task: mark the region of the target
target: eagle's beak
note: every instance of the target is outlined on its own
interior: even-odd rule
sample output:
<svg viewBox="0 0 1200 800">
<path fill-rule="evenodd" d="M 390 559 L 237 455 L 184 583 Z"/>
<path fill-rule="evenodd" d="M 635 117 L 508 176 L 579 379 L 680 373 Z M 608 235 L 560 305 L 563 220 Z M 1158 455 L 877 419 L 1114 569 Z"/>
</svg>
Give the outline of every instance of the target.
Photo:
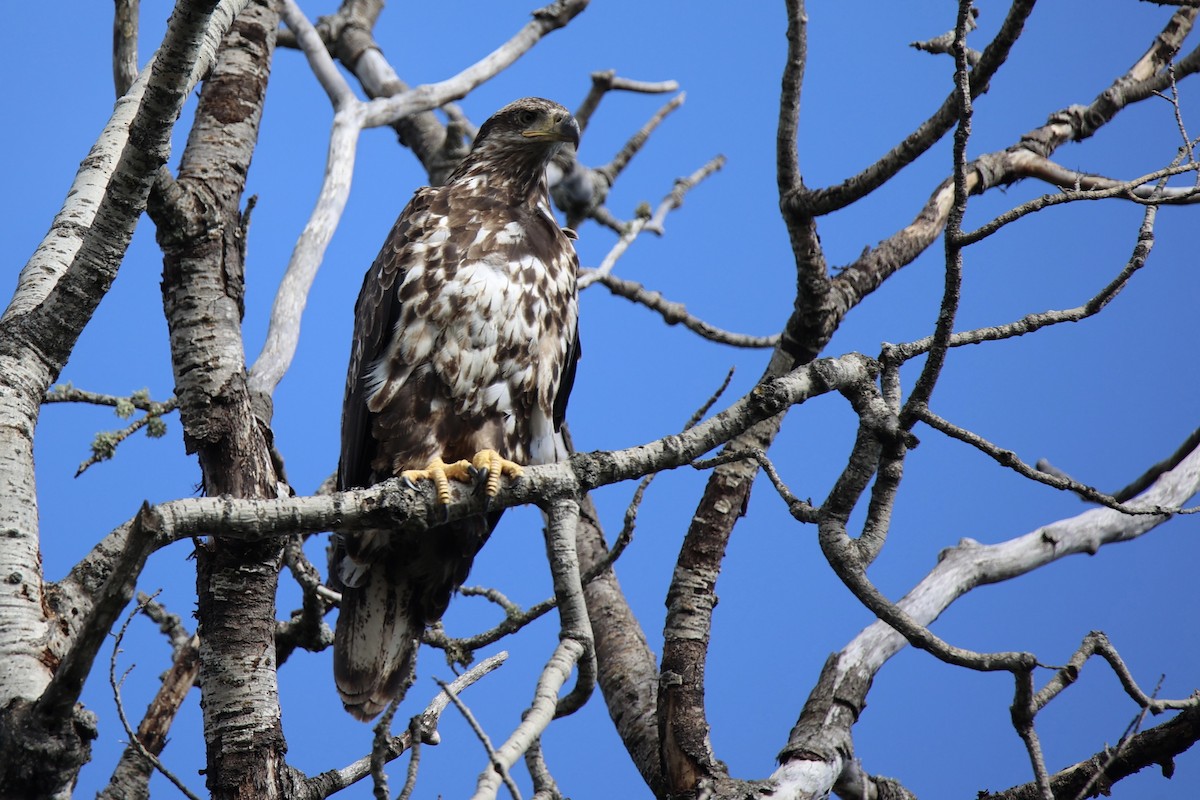
<svg viewBox="0 0 1200 800">
<path fill-rule="evenodd" d="M 568 114 L 556 121 L 553 129 L 555 137 L 561 141 L 570 143 L 576 147 L 578 147 L 580 140 L 580 130 L 577 122 L 574 117 Z"/>
<path fill-rule="evenodd" d="M 574 117 L 569 114 L 564 113 L 550 118 L 546 127 L 531 128 L 523 132 L 524 136 L 529 138 L 546 139 L 551 141 L 568 142 L 578 147 L 580 139 L 580 129 Z"/>
</svg>

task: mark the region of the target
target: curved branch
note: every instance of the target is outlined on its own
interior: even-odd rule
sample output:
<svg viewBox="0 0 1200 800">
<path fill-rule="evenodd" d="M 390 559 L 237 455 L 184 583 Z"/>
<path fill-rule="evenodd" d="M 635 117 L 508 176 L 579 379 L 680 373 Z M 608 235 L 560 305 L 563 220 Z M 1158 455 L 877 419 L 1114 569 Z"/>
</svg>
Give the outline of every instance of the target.
<svg viewBox="0 0 1200 800">
<path fill-rule="evenodd" d="M 506 43 L 482 59 L 453 77 L 437 83 L 420 85 L 394 97 L 374 99 L 368 103 L 363 127 L 389 125 L 401 117 L 439 107 L 450 101 L 464 97 L 474 88 L 498 74 L 531 49 L 542 37 L 566 25 L 587 7 L 589 0 L 555 0 L 548 5 L 533 12 L 533 19 Z"/>
<path fill-rule="evenodd" d="M 730 332 L 716 327 L 689 314 L 683 304 L 666 300 L 659 292 L 648 290 L 640 283 L 619 278 L 610 274 L 598 276 L 595 280 L 614 294 L 658 313 L 668 325 L 682 324 L 705 339 L 721 344 L 744 348 L 767 348 L 776 346 L 780 340 L 779 334 L 768 336 L 755 336 Z"/>
<path fill-rule="evenodd" d="M 1156 528 L 1165 519 L 1155 516 L 1133 516 L 1103 507 L 1037 528 L 1025 535 L 991 546 L 967 539 L 941 553 L 937 566 L 894 606 L 921 626 L 928 626 L 959 597 L 982 585 L 1007 581 L 1071 554 L 1093 554 L 1105 545 L 1132 540 Z M 781 766 L 772 777 L 777 783 L 777 797 L 802 797 L 815 787 L 832 785 L 848 752 L 850 730 L 862 708 L 873 677 L 887 661 L 909 642 L 889 624 L 879 619 L 863 630 L 838 653 L 830 658 L 780 756 Z M 1179 505 L 1200 490 L 1200 448 L 1196 449 L 1137 499 L 1140 505 L 1171 507 Z"/>
<path fill-rule="evenodd" d="M 943 102 L 936 112 L 890 151 L 861 172 L 832 187 L 816 190 L 809 190 L 798 187 L 784 198 L 785 212 L 807 216 L 821 216 L 846 207 L 878 188 L 934 145 L 958 121 L 958 91 L 954 90 Z M 969 76 L 970 97 L 974 98 L 987 91 L 990 80 L 1007 59 L 1012 47 L 1021 34 L 1026 20 L 1033 9 L 1036 0 L 1017 0 L 1012 5 L 995 38 L 987 45 Z"/>
<path fill-rule="evenodd" d="M 592 84 L 587 95 L 574 114 L 581 131 L 585 131 L 590 120 L 605 95 L 610 91 L 623 91 L 654 94 L 678 91 L 679 85 L 677 81 L 671 80 L 656 82 L 639 81 L 617 76 L 615 70 L 593 72 L 591 76 Z"/>
</svg>

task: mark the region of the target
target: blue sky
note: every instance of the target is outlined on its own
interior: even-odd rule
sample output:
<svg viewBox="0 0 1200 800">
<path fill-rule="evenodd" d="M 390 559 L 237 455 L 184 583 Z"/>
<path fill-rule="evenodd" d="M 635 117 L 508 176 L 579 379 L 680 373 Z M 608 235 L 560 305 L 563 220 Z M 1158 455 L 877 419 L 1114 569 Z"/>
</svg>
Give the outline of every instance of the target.
<svg viewBox="0 0 1200 800">
<path fill-rule="evenodd" d="M 617 183 L 608 206 L 623 218 L 719 152 L 730 160 L 668 218 L 665 237 L 639 239 L 616 268 L 723 329 L 763 335 L 778 331 L 792 308 L 793 265 L 775 194 L 774 141 L 785 21 L 782 3 L 599 2 L 461 105 L 477 124 L 515 96 L 543 95 L 576 107 L 594 70 L 613 68 L 630 79 L 679 81 L 688 96 Z M 933 400 L 933 409 L 1033 461 L 1043 456 L 1081 480 L 1114 491 L 1173 450 L 1197 424 L 1195 210 L 1163 208 L 1151 262 L 1101 316 L 1023 339 L 955 351 Z M 824 661 L 872 619 L 825 566 L 812 529 L 796 525 L 764 480 L 734 536 L 720 584 L 707 689 L 714 748 L 736 777 L 765 778 Z M 1162 696 L 1181 697 L 1197 688 L 1200 520 L 1175 520 L 1141 541 L 1062 561 L 1013 583 L 978 590 L 954 605 L 933 628 L 952 643 L 982 649 L 1029 649 L 1050 665 L 1065 661 L 1090 629 L 1106 630 L 1145 688 L 1163 676 Z M 5 181 L 0 267 L 10 287 L 62 201 L 72 176 L 112 109 L 109 3 L 77 3 L 69 16 L 27 2 L 10 9 L 9 74 L 0 98 L 13 113 L 0 131 Z M 951 87 L 952 63 L 906 46 L 953 27 L 953 3 L 813 3 L 800 138 L 801 165 L 809 186 L 827 185 L 862 169 L 927 117 Z M 1010 679 L 946 667 L 922 652 L 904 651 L 880 671 L 854 739 L 866 770 L 898 777 L 921 797 L 968 797 L 1030 779 L 1024 748 L 1009 724 Z M 425 175 L 385 128 L 362 136 L 350 201 L 311 296 L 296 362 L 276 393 L 274 431 L 296 491 L 310 493 L 336 466 L 338 422 L 354 295 L 390 224 Z M 713 345 L 593 286 L 581 300 L 584 349 L 569 418 L 579 449 L 632 446 L 677 430 L 736 365 L 726 404 L 752 387 L 768 355 Z M 971 156 L 1006 147 L 1059 108 L 1088 102 L 1141 55 L 1170 13 L 1149 3 L 1063 1 L 1039 5 L 1011 58 L 976 105 Z M 995 543 L 1084 510 L 1077 499 L 1025 481 L 958 443 L 919 427 L 887 546 L 870 575 L 885 592 L 898 597 L 933 566 L 938 551 L 966 536 Z M 200 476 L 172 416 L 166 439 L 125 442 L 115 460 L 72 479 L 94 433 L 123 425 L 105 409 L 46 407 L 35 442 L 46 577 L 56 580 L 104 533 L 149 502 L 192 496 Z M 1056 208 L 968 251 L 960 328 L 1005 322 L 1030 312 L 1078 305 L 1116 276 L 1134 246 L 1141 208 L 1110 201 Z M 250 361 L 261 346 L 273 293 L 320 186 L 332 111 L 299 53 L 278 53 L 248 191 L 259 196 L 249 236 L 245 338 Z M 122 395 L 146 386 L 157 400 L 173 393 L 153 226 L 143 219 L 121 273 L 60 379 L 86 389 Z M 448 0 L 387 8 L 375 33 L 399 74 L 412 84 L 442 80 L 492 49 L 525 22 L 530 5 Z M 661 476 L 645 498 L 635 540 L 617 570 L 655 651 L 660 651 L 665 587 L 706 476 L 687 469 Z M 340 710 L 329 672 L 329 656 L 300 653 L 279 673 L 290 761 L 310 774 L 344 765 L 368 751 L 371 733 Z M 553 727 L 545 740 L 548 763 L 565 791 L 576 799 L 647 796 L 596 696 L 585 710 Z M 932 330 L 943 279 L 940 242 L 852 313 L 827 350 L 830 355 L 918 338 Z M 1091 662 L 1076 685 L 1038 718 L 1050 769 L 1060 769 L 1116 741 L 1136 711 L 1108 669 Z M 870 198 L 819 223 L 830 264 L 843 265 L 908 223 L 949 169 L 949 138 Z M 839 397 L 823 397 L 791 412 L 772 454 L 796 495 L 823 498 L 846 460 L 855 421 Z M 1169 163 L 1181 141 L 1168 102 L 1154 98 L 1122 114 L 1097 137 L 1058 152 L 1064 166 L 1129 179 Z M 536 512 L 509 511 L 469 581 L 499 587 L 520 603 L 536 602 L 551 592 Z M 556 621 L 547 618 L 507 646 L 511 663 L 464 696 L 496 740 L 514 726 L 556 638 Z M 418 797 L 466 794 L 486 760 L 460 719 L 446 712 L 442 746 L 424 753 Z M 592 120 L 579 156 L 601 165 L 666 98 L 610 94 Z M 138 620 L 125 643 L 121 666 L 136 665 L 123 691 L 131 717 L 143 710 L 167 661 L 167 645 L 147 621 Z M 183 544 L 154 555 L 139 585 L 189 620 L 195 601 L 193 565 Z M 106 677 L 96 671 L 84 700 L 101 718 L 101 736 L 78 789 L 85 797 L 104 785 L 123 745 Z M 195 789 L 203 788 L 198 693 L 192 693 L 163 759 Z M 1174 781 L 1147 772 L 1120 784 L 1114 796 L 1173 800 L 1197 796 L 1200 754 L 1179 758 Z M 968 227 L 1046 190 L 1028 182 L 971 201 Z M 402 715 L 417 712 L 451 672 L 428 650 Z M 451 633 L 466 633 L 495 619 L 478 599 L 458 599 L 445 621 Z M 617 485 L 596 494 L 603 522 L 614 536 L 634 487 Z M 149 0 L 142 5 L 142 63 L 161 35 L 170 4 Z M 583 265 L 598 265 L 615 237 L 588 223 L 578 244 Z M 996 31 L 1004 9 L 985 3 L 972 43 L 979 48 Z M 1200 132 L 1196 91 L 1184 82 L 1183 121 Z M 312 19 L 337 7 L 328 0 L 301 4 Z M 280 610 L 298 607 L 297 593 L 284 590 Z M 192 110 L 189 104 L 175 140 L 179 152 Z M 32 33 L 52 25 L 53 45 Z"/>
</svg>

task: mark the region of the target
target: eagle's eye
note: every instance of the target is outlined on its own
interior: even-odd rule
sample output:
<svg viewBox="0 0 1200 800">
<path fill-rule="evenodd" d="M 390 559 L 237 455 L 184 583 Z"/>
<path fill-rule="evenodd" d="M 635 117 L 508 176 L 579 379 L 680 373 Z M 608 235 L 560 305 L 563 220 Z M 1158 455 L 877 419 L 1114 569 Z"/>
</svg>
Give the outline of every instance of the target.
<svg viewBox="0 0 1200 800">
<path fill-rule="evenodd" d="M 527 127 L 533 124 L 537 120 L 538 116 L 536 111 L 529 109 L 524 109 L 517 113 L 517 123 L 523 127 Z"/>
</svg>

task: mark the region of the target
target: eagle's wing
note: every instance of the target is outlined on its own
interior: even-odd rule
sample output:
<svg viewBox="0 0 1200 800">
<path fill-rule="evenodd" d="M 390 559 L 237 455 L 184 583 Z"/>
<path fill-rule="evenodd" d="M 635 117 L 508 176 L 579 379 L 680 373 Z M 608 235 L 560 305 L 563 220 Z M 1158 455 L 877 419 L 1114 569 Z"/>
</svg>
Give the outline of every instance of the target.
<svg viewBox="0 0 1200 800">
<path fill-rule="evenodd" d="M 329 572 L 329 583 L 343 592 L 334 651 L 334 673 L 345 705 L 356 716 L 366 720 L 381 711 L 388 699 L 402 693 L 403 684 L 410 672 L 414 638 L 420 634 L 420 621 L 411 619 L 408 609 L 412 594 L 411 584 L 388 562 L 372 565 L 366 560 L 349 557 L 387 539 L 387 531 L 364 531 L 335 537 Z M 351 355 L 346 380 L 338 477 L 338 489 L 366 487 L 387 476 L 377 475 L 373 465 L 379 452 L 379 442 L 372 432 L 375 414 L 367 408 L 372 366 L 384 355 L 400 317 L 401 303 L 397 293 L 412 260 L 411 243 L 428 235 L 430 199 L 434 190 L 427 188 L 419 190 L 399 216 L 375 261 L 367 272 L 356 303 Z"/>
<path fill-rule="evenodd" d="M 575 334 L 567 352 L 562 375 L 554 397 L 553 408 L 553 423 L 556 431 L 560 430 L 564 421 L 570 394 L 575 380 L 577 363 L 582 354 L 579 330 L 576 325 Z"/>
<path fill-rule="evenodd" d="M 372 414 L 367 408 L 368 380 L 371 367 L 384 353 L 400 315 L 398 290 L 409 264 L 408 244 L 425 236 L 429 225 L 429 205 L 434 189 L 426 187 L 417 192 L 397 219 L 376 259 L 366 274 L 356 303 L 351 355 L 346 382 L 342 421 L 341 450 L 337 483 L 341 490 L 371 486 L 381 477 L 372 475 L 372 463 L 376 456 L 378 443 L 371 434 Z"/>
</svg>

